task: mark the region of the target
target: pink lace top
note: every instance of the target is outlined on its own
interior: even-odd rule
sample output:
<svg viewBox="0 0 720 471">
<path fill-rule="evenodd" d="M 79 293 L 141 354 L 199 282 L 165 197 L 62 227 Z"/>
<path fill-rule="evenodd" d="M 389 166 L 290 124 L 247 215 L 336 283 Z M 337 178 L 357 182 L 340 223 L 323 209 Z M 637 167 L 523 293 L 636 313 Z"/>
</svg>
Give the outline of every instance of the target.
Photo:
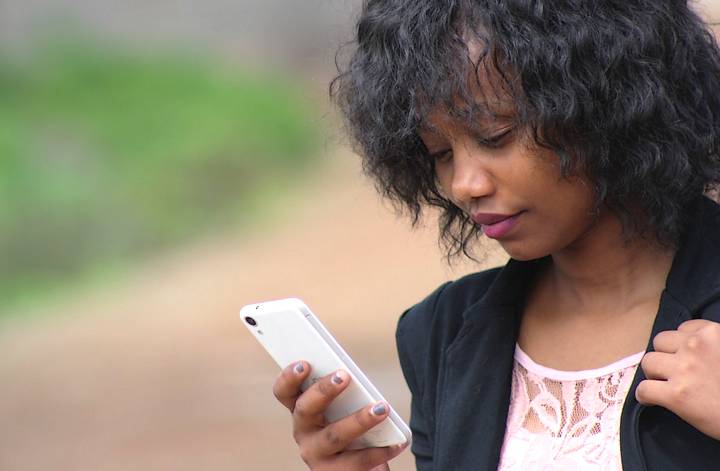
<svg viewBox="0 0 720 471">
<path fill-rule="evenodd" d="M 578 471 L 622 471 L 619 441 L 619 428 L 622 406 L 635 372 L 644 352 L 637 353 L 601 368 L 581 371 L 560 371 L 538 365 L 516 345 L 510 406 L 499 471 Z"/>
</svg>

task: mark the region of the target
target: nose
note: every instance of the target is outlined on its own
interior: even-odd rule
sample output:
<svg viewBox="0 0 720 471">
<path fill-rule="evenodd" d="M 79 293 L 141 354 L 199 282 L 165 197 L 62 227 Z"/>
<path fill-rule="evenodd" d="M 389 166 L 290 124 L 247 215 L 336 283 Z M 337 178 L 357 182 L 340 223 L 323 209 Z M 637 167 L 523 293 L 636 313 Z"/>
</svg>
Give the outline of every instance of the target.
<svg viewBox="0 0 720 471">
<path fill-rule="evenodd" d="M 475 199 L 491 195 L 495 192 L 495 183 L 486 160 L 479 149 L 463 145 L 453 150 L 452 171 L 452 178 L 450 186 L 451 195 L 453 200 L 463 205 L 467 205 Z"/>
</svg>

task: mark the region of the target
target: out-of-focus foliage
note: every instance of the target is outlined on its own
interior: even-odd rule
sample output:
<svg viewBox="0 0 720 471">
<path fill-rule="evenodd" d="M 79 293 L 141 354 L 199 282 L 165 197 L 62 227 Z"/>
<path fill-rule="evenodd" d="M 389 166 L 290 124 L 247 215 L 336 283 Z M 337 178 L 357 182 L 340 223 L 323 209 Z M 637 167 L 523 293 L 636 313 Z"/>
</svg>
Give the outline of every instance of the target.
<svg viewBox="0 0 720 471">
<path fill-rule="evenodd" d="M 260 198 L 258 190 L 289 176 L 300 170 L 316 153 L 320 136 L 299 90 L 289 77 L 252 74 L 204 59 L 177 54 L 139 52 L 110 47 L 88 46 L 76 41 L 56 41 L 21 59 L 5 57 L 0 59 L 0 297 L 0 308 L 25 296 L 33 296 L 65 280 L 119 261 L 137 258 L 221 224 L 241 225 Z"/>
</svg>

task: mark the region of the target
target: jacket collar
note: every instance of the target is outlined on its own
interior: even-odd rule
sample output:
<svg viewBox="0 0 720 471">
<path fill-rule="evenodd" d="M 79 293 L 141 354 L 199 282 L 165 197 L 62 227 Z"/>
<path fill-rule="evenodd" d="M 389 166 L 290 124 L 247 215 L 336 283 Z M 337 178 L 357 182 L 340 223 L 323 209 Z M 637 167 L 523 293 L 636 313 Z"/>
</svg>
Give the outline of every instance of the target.
<svg viewBox="0 0 720 471">
<path fill-rule="evenodd" d="M 548 257 L 540 259 L 528 261 L 521 261 L 510 259 L 507 263 L 499 272 L 482 298 L 463 313 L 465 321 L 477 321 L 477 314 L 482 315 L 487 312 L 487 308 L 491 308 L 498 313 L 514 314 L 518 306 L 523 304 L 530 284 L 534 277 L 538 268 Z"/>
<path fill-rule="evenodd" d="M 720 241 L 716 238 L 720 231 L 720 207 L 710 199 L 703 197 L 693 207 L 689 225 L 674 259 L 666 284 L 666 289 L 668 293 L 691 312 L 695 312 L 713 300 L 720 296 Z"/>
</svg>

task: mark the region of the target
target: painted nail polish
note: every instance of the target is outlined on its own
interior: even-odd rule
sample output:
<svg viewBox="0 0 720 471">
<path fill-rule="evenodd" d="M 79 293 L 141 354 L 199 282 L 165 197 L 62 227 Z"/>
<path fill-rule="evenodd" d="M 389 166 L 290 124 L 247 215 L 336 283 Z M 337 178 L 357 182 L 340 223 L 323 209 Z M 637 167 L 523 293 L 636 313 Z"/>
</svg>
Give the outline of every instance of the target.
<svg viewBox="0 0 720 471">
<path fill-rule="evenodd" d="M 331 379 L 333 383 L 337 385 L 342 384 L 343 380 L 343 379 L 339 373 L 335 373 Z"/>
<path fill-rule="evenodd" d="M 372 414 L 377 416 L 384 415 L 386 412 L 386 407 L 384 403 L 379 403 L 372 407 Z"/>
<path fill-rule="evenodd" d="M 295 365 L 294 370 L 296 374 L 300 374 L 304 372 L 304 368 L 303 364 L 299 362 Z"/>
</svg>

